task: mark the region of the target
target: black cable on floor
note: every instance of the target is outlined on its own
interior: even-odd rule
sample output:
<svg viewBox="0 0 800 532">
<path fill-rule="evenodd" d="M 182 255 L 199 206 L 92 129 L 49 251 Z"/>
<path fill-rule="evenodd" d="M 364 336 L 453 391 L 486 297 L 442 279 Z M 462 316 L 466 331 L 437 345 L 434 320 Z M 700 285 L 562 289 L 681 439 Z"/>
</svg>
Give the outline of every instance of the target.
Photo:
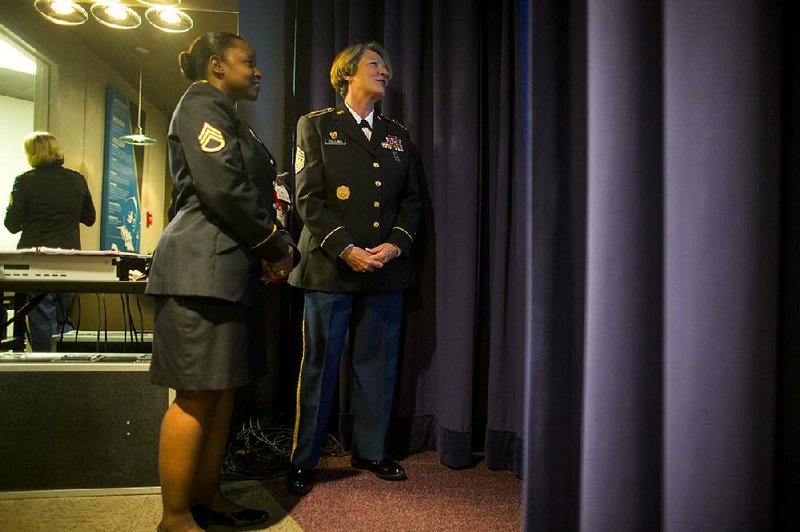
<svg viewBox="0 0 800 532">
<path fill-rule="evenodd" d="M 282 425 L 262 428 L 259 419 L 252 417 L 242 424 L 242 428 L 228 447 L 223 463 L 223 477 L 227 479 L 264 479 L 285 475 L 290 465 L 289 458 L 292 450 L 293 438 L 293 427 Z M 339 440 L 330 434 L 326 434 L 321 451 L 322 456 L 342 456 L 347 454 Z"/>
</svg>

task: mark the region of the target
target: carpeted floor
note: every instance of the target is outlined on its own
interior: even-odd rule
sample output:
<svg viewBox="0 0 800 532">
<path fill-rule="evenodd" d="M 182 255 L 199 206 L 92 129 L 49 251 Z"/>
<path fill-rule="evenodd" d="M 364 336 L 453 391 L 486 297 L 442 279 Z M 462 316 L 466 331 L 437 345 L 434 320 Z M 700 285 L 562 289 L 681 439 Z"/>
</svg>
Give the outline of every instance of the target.
<svg viewBox="0 0 800 532">
<path fill-rule="evenodd" d="M 322 462 L 315 478 L 317 483 L 311 493 L 301 498 L 291 495 L 283 489 L 283 479 L 275 479 L 267 482 L 267 488 L 304 530 L 312 531 L 457 530 L 484 531 L 521 530 L 521 481 L 510 472 L 490 472 L 482 462 L 470 469 L 452 470 L 440 464 L 436 453 L 428 452 L 409 456 L 402 464 L 410 477 L 404 482 L 386 482 L 367 472 L 352 469 L 349 465 L 349 457 L 329 458 Z"/>
<path fill-rule="evenodd" d="M 349 468 L 349 457 L 329 458 L 322 462 L 316 474 L 317 485 L 309 495 L 299 498 L 286 492 L 283 477 L 262 481 L 225 482 L 224 489 L 231 498 L 239 503 L 268 510 L 272 519 L 265 531 L 338 531 L 453 530 L 496 531 L 520 529 L 521 481 L 509 472 L 491 472 L 481 462 L 471 469 L 453 470 L 440 464 L 435 453 L 427 452 L 411 456 L 402 462 L 410 477 L 406 482 L 384 482 L 370 473 Z M 160 497 L 156 495 L 128 495 L 123 496 L 51 498 L 0 500 L 0 531 L 153 531 L 160 515 Z"/>
</svg>

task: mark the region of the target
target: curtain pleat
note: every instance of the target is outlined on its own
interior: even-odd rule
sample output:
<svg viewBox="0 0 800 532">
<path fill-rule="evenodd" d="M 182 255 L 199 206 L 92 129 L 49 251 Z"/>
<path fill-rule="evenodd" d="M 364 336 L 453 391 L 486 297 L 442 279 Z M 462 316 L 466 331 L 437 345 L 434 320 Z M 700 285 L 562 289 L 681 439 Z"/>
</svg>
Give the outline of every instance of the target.
<svg viewBox="0 0 800 532">
<path fill-rule="evenodd" d="M 798 477 L 798 282 L 797 99 L 797 7 L 778 2 L 581 0 L 565 3 L 534 1 L 533 42 L 533 308 L 525 316 L 532 337 L 527 367 L 525 453 L 525 526 L 531 530 L 788 530 L 796 528 Z M 554 401 L 556 388 L 581 399 L 577 432 L 574 410 Z M 560 355 L 579 361 L 582 370 L 552 371 Z M 571 461 L 550 450 L 563 444 L 567 456 L 578 446 L 580 461 Z M 585 231 L 557 231 L 580 218 L 585 213 Z M 579 349 L 575 343 L 582 320 L 584 337 Z M 564 22 L 579 20 L 584 13 L 585 27 Z M 579 141 L 582 125 L 587 134 L 585 146 Z M 569 296 L 583 289 L 586 300 Z M 571 275 L 558 275 L 572 264 Z M 574 249 L 558 254 L 564 244 Z"/>
<path fill-rule="evenodd" d="M 585 364 L 585 381 L 583 393 L 583 443 L 581 465 L 581 529 L 654 530 L 659 528 L 661 499 L 662 295 L 663 232 L 662 227 L 663 181 L 661 16 L 654 3 L 643 3 L 637 0 L 612 0 L 588 3 L 587 28 L 588 155 Z"/>
</svg>

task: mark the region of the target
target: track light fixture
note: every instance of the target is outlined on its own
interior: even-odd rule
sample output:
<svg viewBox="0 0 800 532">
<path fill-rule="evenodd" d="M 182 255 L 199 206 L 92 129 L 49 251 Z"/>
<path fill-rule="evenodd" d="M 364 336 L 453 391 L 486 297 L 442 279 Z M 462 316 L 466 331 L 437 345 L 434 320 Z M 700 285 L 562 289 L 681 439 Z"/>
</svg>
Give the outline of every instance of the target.
<svg viewBox="0 0 800 532">
<path fill-rule="evenodd" d="M 193 27 L 193 20 L 182 11 L 173 7 L 152 7 L 146 11 L 145 16 L 152 25 L 163 31 L 170 33 L 180 33 L 188 31 Z"/>
<path fill-rule="evenodd" d="M 76 2 L 72 0 L 36 0 L 34 5 L 38 12 L 45 18 L 51 22 L 61 25 L 77 25 L 85 23 L 88 19 L 88 12 Z"/>
<path fill-rule="evenodd" d="M 91 13 L 96 20 L 102 24 L 115 29 L 133 29 L 141 25 L 141 17 L 132 9 L 122 4 L 115 0 L 109 0 L 94 3 L 91 7 Z"/>
<path fill-rule="evenodd" d="M 153 26 L 165 32 L 172 33 L 180 33 L 188 31 L 193 27 L 193 21 L 190 16 L 176 7 L 180 4 L 182 0 L 138 0 L 139 3 L 149 7 L 144 16 Z M 96 0 L 90 7 L 91 14 L 97 21 L 106 26 L 117 29 L 133 29 L 141 25 L 141 16 L 133 9 L 119 0 Z M 88 2 L 80 2 L 73 0 L 34 0 L 34 6 L 41 15 L 51 22 L 62 25 L 77 25 L 85 23 L 89 18 L 86 9 L 79 4 Z"/>
</svg>

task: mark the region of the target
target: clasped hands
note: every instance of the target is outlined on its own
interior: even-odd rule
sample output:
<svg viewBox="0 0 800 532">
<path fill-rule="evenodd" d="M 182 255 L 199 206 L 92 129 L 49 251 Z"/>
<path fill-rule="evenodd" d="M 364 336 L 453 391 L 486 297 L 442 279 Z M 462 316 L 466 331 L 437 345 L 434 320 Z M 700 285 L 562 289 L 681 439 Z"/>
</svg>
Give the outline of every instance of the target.
<svg viewBox="0 0 800 532">
<path fill-rule="evenodd" d="M 387 263 L 400 255 L 399 249 L 396 245 L 389 243 L 383 243 L 373 248 L 362 248 L 354 246 L 345 251 L 342 255 L 342 259 L 356 272 L 371 272 L 382 267 Z"/>
<path fill-rule="evenodd" d="M 265 283 L 275 283 L 283 281 L 289 274 L 293 268 L 293 249 L 290 245 L 288 248 L 288 255 L 284 258 L 275 262 L 271 262 L 261 259 L 262 274 L 260 280 Z"/>
</svg>

